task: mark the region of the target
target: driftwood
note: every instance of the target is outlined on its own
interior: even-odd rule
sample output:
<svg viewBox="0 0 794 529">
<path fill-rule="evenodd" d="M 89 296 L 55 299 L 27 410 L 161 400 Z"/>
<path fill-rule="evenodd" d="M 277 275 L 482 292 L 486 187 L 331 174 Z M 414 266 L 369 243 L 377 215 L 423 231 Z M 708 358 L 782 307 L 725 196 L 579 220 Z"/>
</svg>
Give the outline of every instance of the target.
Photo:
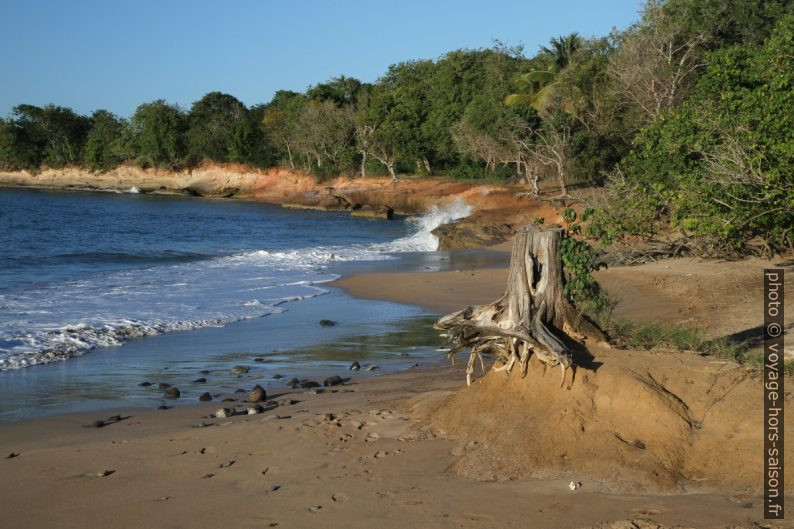
<svg viewBox="0 0 794 529">
<path fill-rule="evenodd" d="M 530 359 L 533 354 L 546 366 L 561 367 L 563 386 L 567 370 L 574 368 L 573 355 L 575 344 L 582 343 L 588 338 L 597 341 L 605 340 L 601 331 L 580 314 L 564 293 L 565 280 L 559 245 L 563 235 L 562 228 L 543 228 L 528 227 L 516 234 L 512 253 L 506 293 L 491 304 L 472 307 L 444 316 L 436 323 L 435 328 L 444 331 L 451 346 L 447 354 L 454 361 L 454 355 L 470 348 L 470 356 L 466 372 L 467 384 L 471 384 L 471 378 L 477 358 L 485 371 L 482 353 L 496 354 L 501 366 L 494 365 L 494 370 L 510 372 L 516 365 L 520 365 L 522 377 L 526 375 Z"/>
</svg>

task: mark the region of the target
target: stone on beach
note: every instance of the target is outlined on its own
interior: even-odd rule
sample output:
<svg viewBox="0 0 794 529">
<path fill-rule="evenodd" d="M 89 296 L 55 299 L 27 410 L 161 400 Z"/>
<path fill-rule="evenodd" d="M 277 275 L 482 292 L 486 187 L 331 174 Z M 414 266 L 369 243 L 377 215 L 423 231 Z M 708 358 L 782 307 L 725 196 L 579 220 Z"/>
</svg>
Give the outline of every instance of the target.
<svg viewBox="0 0 794 529">
<path fill-rule="evenodd" d="M 199 378 L 194 380 L 191 382 L 195 384 L 198 383 L 206 383 L 207 379 L 203 377 L 201 377 Z"/>
<path fill-rule="evenodd" d="M 163 390 L 167 389 L 171 387 L 171 384 L 165 383 L 159 383 L 158 386 L 159 389 Z"/>
<path fill-rule="evenodd" d="M 211 401 L 212 399 L 212 397 L 210 393 L 209 392 L 205 392 L 199 396 L 199 401 L 205 402 L 207 401 Z"/>
<path fill-rule="evenodd" d="M 164 397 L 167 398 L 173 399 L 178 398 L 182 395 L 179 389 L 174 387 L 170 387 L 164 390 Z"/>
<path fill-rule="evenodd" d="M 250 402 L 260 402 L 266 400 L 266 390 L 259 385 L 257 385 L 248 393 L 247 400 Z"/>
<path fill-rule="evenodd" d="M 331 327 L 337 325 L 337 322 L 331 320 L 325 319 L 321 319 L 323 320 L 320 320 L 319 324 L 324 327 Z"/>
<path fill-rule="evenodd" d="M 359 362 L 357 361 L 355 361 L 350 365 L 349 370 L 357 371 L 361 369 L 361 366 Z"/>
<path fill-rule="evenodd" d="M 343 384 L 343 380 L 340 376 L 336 375 L 335 375 L 325 379 L 323 383 L 324 386 L 333 386 Z"/>
<path fill-rule="evenodd" d="M 230 369 L 231 374 L 235 375 L 239 375 L 246 374 L 249 372 L 249 367 L 240 365 L 236 365 Z"/>
<path fill-rule="evenodd" d="M 141 387 L 148 387 L 152 385 L 152 383 L 147 381 L 145 381 L 138 384 Z"/>
</svg>

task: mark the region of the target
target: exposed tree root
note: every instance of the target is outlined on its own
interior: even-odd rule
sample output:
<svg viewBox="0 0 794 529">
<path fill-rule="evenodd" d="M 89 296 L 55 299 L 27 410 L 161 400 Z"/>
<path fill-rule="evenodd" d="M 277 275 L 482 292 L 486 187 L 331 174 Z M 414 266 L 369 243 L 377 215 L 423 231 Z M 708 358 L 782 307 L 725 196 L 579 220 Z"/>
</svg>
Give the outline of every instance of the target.
<svg viewBox="0 0 794 529">
<path fill-rule="evenodd" d="M 518 365 L 524 377 L 527 372 L 530 358 L 534 354 L 545 366 L 560 367 L 562 376 L 561 387 L 565 384 L 566 370 L 573 367 L 573 345 L 588 338 L 602 341 L 604 337 L 600 330 L 581 316 L 564 294 L 564 277 L 560 252 L 560 243 L 563 232 L 561 228 L 544 228 L 527 227 L 517 234 L 512 253 L 507 289 L 504 295 L 493 303 L 472 307 L 447 315 L 438 320 L 435 327 L 444 331 L 452 348 L 447 353 L 454 361 L 454 355 L 468 349 L 470 354 L 466 372 L 467 384 L 471 384 L 471 378 L 478 357 L 484 372 L 483 353 L 495 354 L 500 365 L 494 364 L 493 370 L 509 373 Z"/>
</svg>

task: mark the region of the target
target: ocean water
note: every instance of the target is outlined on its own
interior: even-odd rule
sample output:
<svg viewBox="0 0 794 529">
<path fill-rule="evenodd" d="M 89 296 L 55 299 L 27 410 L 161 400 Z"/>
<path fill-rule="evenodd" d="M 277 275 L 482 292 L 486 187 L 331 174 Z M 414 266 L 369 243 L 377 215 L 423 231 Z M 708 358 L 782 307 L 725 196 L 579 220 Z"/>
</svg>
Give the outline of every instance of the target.
<svg viewBox="0 0 794 529">
<path fill-rule="evenodd" d="M 434 251 L 438 242 L 429 231 L 443 223 L 467 215 L 471 208 L 461 201 L 429 212 L 417 222 L 386 222 L 352 218 L 344 212 L 303 212 L 254 202 L 205 200 L 137 194 L 65 193 L 3 189 L 0 196 L 0 371 L 28 369 L 47 363 L 66 361 L 140 338 L 174 332 L 226 326 L 242 321 L 281 316 L 288 307 L 330 292 L 324 283 L 337 278 L 340 264 L 391 261 L 412 253 Z"/>
</svg>

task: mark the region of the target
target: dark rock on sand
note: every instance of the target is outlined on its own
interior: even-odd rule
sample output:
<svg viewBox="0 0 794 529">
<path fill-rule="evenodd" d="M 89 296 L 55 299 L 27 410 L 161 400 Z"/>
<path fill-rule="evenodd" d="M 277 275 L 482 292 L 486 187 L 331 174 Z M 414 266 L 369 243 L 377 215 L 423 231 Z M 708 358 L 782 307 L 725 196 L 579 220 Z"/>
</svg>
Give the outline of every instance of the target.
<svg viewBox="0 0 794 529">
<path fill-rule="evenodd" d="M 6 457 L 6 459 L 12 459 L 18 457 L 19 457 L 20 454 L 19 453 L 11 452 Z"/>
<path fill-rule="evenodd" d="M 164 397 L 173 399 L 178 398 L 180 397 L 181 393 L 179 389 L 174 387 L 168 387 L 164 392 Z"/>
<path fill-rule="evenodd" d="M 171 408 L 171 407 L 165 405 L 161 405 L 159 406 L 158 406 L 157 410 L 167 410 Z"/>
<path fill-rule="evenodd" d="M 207 379 L 203 377 L 191 381 L 193 382 L 191 383 L 197 384 L 202 383 L 206 383 L 207 381 Z"/>
<path fill-rule="evenodd" d="M 283 376 L 279 374 L 276 374 L 272 376 L 274 380 L 279 380 L 283 378 Z"/>
<path fill-rule="evenodd" d="M 138 384 L 141 387 L 148 387 L 152 385 L 152 383 L 147 381 L 145 381 Z"/>
<path fill-rule="evenodd" d="M 239 388 L 237 389 L 236 389 L 234 393 L 246 393 L 246 390 L 242 389 L 243 388 Z"/>
<path fill-rule="evenodd" d="M 212 399 L 212 397 L 210 393 L 209 392 L 205 392 L 199 396 L 199 401 L 205 402 L 207 401 L 211 401 Z"/>
<path fill-rule="evenodd" d="M 247 400 L 250 402 L 260 402 L 266 400 L 266 390 L 259 385 L 257 385 L 248 393 Z"/>
<path fill-rule="evenodd" d="M 170 384 L 166 383 L 159 383 L 158 387 L 160 390 L 164 390 L 170 388 L 171 386 Z"/>
<path fill-rule="evenodd" d="M 106 425 L 104 420 L 97 420 L 93 422 L 92 422 L 90 426 L 96 428 L 101 428 L 105 426 Z"/>
<path fill-rule="evenodd" d="M 264 412 L 265 408 L 260 405 L 256 404 L 258 405 L 249 406 L 247 409 L 247 414 L 250 415 L 259 414 Z"/>
<path fill-rule="evenodd" d="M 323 320 L 320 320 L 319 324 L 324 327 L 331 327 L 337 325 L 337 322 L 331 320 L 325 319 L 321 319 Z"/>
<path fill-rule="evenodd" d="M 291 388 L 294 389 L 300 386 L 300 381 L 296 378 L 291 378 L 285 385 Z"/>
<path fill-rule="evenodd" d="M 300 383 L 300 387 L 303 388 L 314 388 L 321 387 L 321 386 L 318 382 L 309 380 L 307 380 Z"/>
<path fill-rule="evenodd" d="M 232 375 L 238 375 L 247 374 L 249 371 L 249 367 L 240 365 L 235 365 L 237 366 L 232 367 L 230 371 Z"/>
<path fill-rule="evenodd" d="M 349 370 L 357 371 L 361 369 L 361 367 L 358 361 L 355 361 L 350 365 Z"/>
<path fill-rule="evenodd" d="M 206 375 L 210 373 L 210 371 L 208 370 L 203 370 L 199 372 L 199 374 Z"/>
<path fill-rule="evenodd" d="M 335 375 L 325 379 L 323 383 L 324 386 L 334 386 L 338 385 L 343 384 L 343 380 L 340 376 L 336 375 Z"/>
<path fill-rule="evenodd" d="M 265 359 L 261 357 L 256 357 L 258 358 L 254 358 L 254 362 L 261 363 L 265 362 Z"/>
</svg>

